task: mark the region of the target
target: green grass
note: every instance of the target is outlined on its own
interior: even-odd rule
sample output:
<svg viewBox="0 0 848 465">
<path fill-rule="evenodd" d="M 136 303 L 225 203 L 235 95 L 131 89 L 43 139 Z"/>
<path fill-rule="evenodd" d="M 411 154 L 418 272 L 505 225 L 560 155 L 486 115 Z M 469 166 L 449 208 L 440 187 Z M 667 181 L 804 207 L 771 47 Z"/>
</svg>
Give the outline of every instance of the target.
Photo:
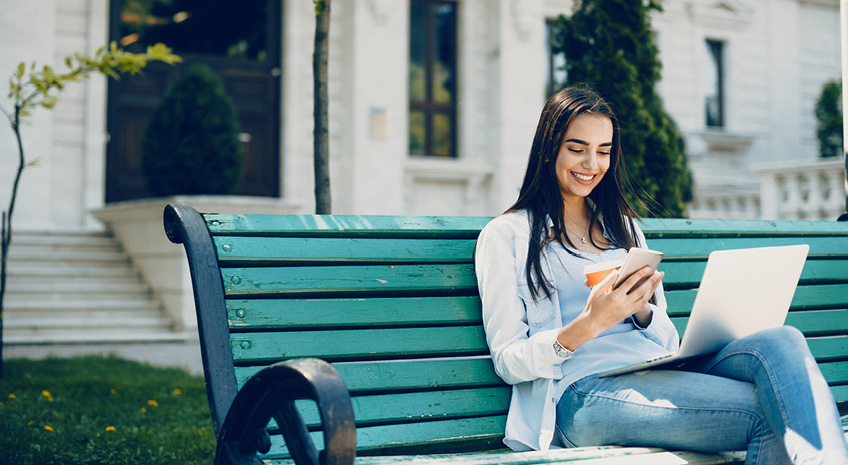
<svg viewBox="0 0 848 465">
<path fill-rule="evenodd" d="M 213 463 L 215 444 L 203 378 L 176 369 L 158 368 L 113 357 L 81 357 L 68 359 L 25 360 L 19 359 L 6 360 L 0 386 L 0 464 L 109 464 L 177 464 L 184 465 Z"/>
</svg>

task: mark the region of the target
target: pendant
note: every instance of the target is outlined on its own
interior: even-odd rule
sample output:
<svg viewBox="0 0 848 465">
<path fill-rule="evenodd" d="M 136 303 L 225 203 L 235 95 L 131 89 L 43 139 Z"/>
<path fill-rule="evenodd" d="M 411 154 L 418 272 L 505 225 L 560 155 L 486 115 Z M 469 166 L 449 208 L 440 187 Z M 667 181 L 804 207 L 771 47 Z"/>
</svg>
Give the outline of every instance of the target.
<svg viewBox="0 0 848 465">
<path fill-rule="evenodd" d="M 585 236 L 581 237 L 581 239 L 583 244 L 587 244 L 587 240 Z"/>
</svg>

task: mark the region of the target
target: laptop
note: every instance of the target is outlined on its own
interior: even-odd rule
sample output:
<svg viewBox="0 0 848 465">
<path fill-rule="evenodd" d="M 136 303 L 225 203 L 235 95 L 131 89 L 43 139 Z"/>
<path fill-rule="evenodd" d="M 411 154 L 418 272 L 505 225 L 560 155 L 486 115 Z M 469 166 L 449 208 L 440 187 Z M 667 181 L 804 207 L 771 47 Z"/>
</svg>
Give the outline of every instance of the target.
<svg viewBox="0 0 848 465">
<path fill-rule="evenodd" d="M 759 331 L 783 325 L 809 250 L 809 245 L 784 246 L 716 251 L 710 254 L 692 309 L 683 340 L 677 353 L 666 355 L 620 368 L 599 373 L 600 378 L 660 367 L 666 367 L 674 363 L 681 365 L 686 359 L 716 352 L 732 341 Z"/>
</svg>

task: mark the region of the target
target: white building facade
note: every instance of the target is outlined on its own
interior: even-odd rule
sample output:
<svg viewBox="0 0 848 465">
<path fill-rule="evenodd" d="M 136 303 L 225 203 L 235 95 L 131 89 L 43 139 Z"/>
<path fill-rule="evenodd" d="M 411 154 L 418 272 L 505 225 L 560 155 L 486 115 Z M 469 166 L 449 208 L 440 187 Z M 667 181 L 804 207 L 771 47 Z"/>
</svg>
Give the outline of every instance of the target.
<svg viewBox="0 0 848 465">
<path fill-rule="evenodd" d="M 332 3 L 329 64 L 331 184 L 334 214 L 497 215 L 516 200 L 539 114 L 560 73 L 550 67 L 562 58 L 550 55 L 549 21 L 571 10 L 573 0 L 336 0 Z M 838 0 L 668 0 L 652 18 L 664 71 L 658 91 L 684 135 L 695 186 L 691 217 L 713 218 L 834 220 L 845 209 L 845 159 L 819 159 L 813 109 L 824 82 L 840 78 L 839 9 Z M 107 202 L 112 169 L 106 155 L 128 140 L 108 131 L 114 108 L 106 78 L 94 76 L 67 88 L 54 110 L 38 109 L 21 131 L 28 161 L 38 161 L 24 171 L 14 217 L 16 231 L 112 231 L 148 289 L 157 311 L 172 322 L 172 330 L 190 334 L 196 325 L 187 266 L 180 247 L 167 242 L 161 226 L 162 206 L 174 198 Z M 277 29 L 279 64 L 269 68 L 279 101 L 270 156 L 275 181 L 269 195 L 179 198 L 202 211 L 235 212 L 310 213 L 314 211 L 312 143 L 314 8 L 311 0 L 282 0 L 268 9 L 277 13 L 266 23 Z M 0 76 L 10 76 L 20 61 L 50 64 L 61 72 L 63 58 L 76 52 L 91 54 L 109 41 L 117 0 L 0 0 Z M 6 328 L 26 327 L 22 344 L 37 343 L 45 330 L 31 321 L 55 318 L 36 316 L 34 307 L 51 309 L 70 298 L 57 293 L 44 305 L 40 283 L 58 280 L 69 273 L 19 279 L 10 289 Z M 8 202 L 19 154 L 11 129 L 0 130 L 0 198 L 4 210 Z M 95 286 L 79 305 L 87 313 L 93 299 L 117 301 Z M 15 265 L 20 269 L 44 253 L 26 251 L 26 240 Z M 259 138 L 245 131 L 241 140 L 247 144 Z"/>
<path fill-rule="evenodd" d="M 411 154 L 411 122 L 410 41 L 412 0 L 336 0 L 333 4 L 330 44 L 330 96 L 331 174 L 334 213 L 378 214 L 495 215 L 510 205 L 516 196 L 539 113 L 546 97 L 546 20 L 569 13 L 572 0 L 460 0 L 448 3 L 455 10 L 456 30 L 451 157 Z M 839 161 L 818 159 L 813 108 L 823 83 L 840 77 L 839 16 L 837 0 L 677 0 L 664 2 L 665 11 L 652 18 L 664 71 L 659 90 L 667 108 L 684 133 L 696 187 L 691 216 L 759 218 L 802 217 L 829 219 L 844 206 Z M 15 225 L 25 229 L 99 229 L 90 212 L 105 206 L 106 144 L 115 143 L 106 133 L 107 84 L 104 78 L 96 76 L 67 89 L 54 111 L 38 110 L 23 132 L 27 156 L 39 164 L 27 168 L 20 189 Z M 314 14 L 311 0 L 282 1 L 279 154 L 279 198 L 253 199 L 292 212 L 311 212 L 314 206 L 312 176 L 312 69 Z M 20 60 L 60 66 L 64 57 L 78 51 L 92 53 L 108 41 L 109 0 L 0 1 L 0 68 L 10 73 Z M 793 183 L 810 192 L 810 185 L 824 186 L 815 196 L 822 212 L 792 213 L 776 208 L 792 197 L 779 186 Z M 10 130 L 0 140 L 0 198 L 5 206 L 17 159 L 16 147 Z M 704 104 L 709 96 L 720 99 L 720 121 L 709 123 Z M 707 44 L 720 48 L 718 60 L 709 56 Z M 763 200 L 761 189 L 782 197 Z M 787 169 L 783 171 L 769 166 L 778 162 Z M 720 96 L 716 96 L 716 80 L 720 80 Z M 811 196 L 802 192 L 799 202 Z"/>
</svg>

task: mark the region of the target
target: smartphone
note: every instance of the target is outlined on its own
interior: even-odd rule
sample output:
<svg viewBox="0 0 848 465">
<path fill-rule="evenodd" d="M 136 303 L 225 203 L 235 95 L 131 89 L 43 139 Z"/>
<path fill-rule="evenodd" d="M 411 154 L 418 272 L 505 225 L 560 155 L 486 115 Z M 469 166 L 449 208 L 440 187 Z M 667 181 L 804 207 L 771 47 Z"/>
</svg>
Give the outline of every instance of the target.
<svg viewBox="0 0 848 465">
<path fill-rule="evenodd" d="M 619 270 L 619 275 L 613 287 L 615 289 L 634 273 L 645 266 L 649 266 L 652 272 L 655 272 L 663 257 L 663 253 L 656 251 L 643 248 L 633 247 L 629 251 L 624 262 Z"/>
</svg>

